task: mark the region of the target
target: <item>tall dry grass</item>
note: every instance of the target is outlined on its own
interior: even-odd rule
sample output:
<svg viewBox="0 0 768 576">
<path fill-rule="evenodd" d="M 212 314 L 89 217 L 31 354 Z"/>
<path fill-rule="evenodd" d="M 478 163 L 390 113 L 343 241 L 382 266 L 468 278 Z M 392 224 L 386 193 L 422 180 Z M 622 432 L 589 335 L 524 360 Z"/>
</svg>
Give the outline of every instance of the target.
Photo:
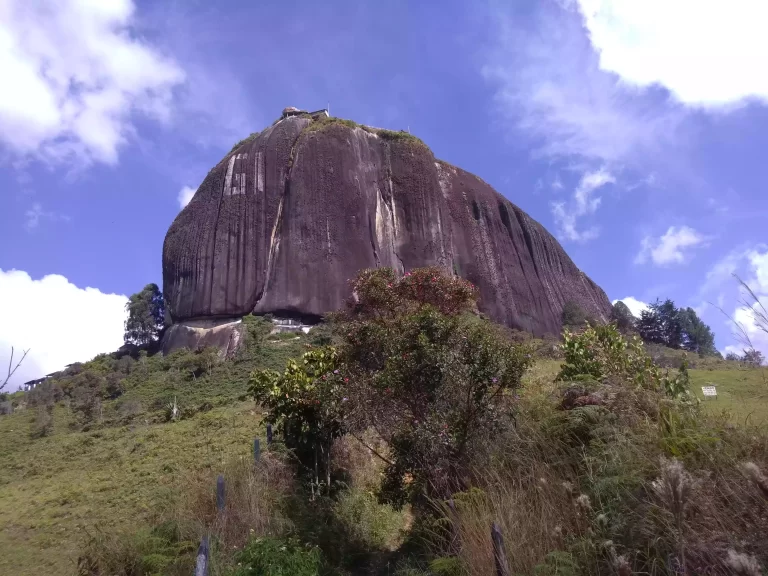
<svg viewBox="0 0 768 576">
<path fill-rule="evenodd" d="M 295 480 L 292 468 L 285 458 L 270 452 L 264 452 L 257 463 L 246 457 L 228 463 L 221 472 L 225 480 L 225 505 L 221 513 L 217 508 L 216 485 L 218 474 L 206 471 L 186 480 L 170 513 L 187 538 L 198 539 L 204 535 L 212 535 L 220 548 L 227 550 L 241 549 L 251 536 L 276 536 L 284 533 L 291 527 L 285 513 L 286 499 L 293 493 Z"/>
<path fill-rule="evenodd" d="M 475 472 L 474 489 L 455 495 L 453 510 L 445 501 L 437 504 L 445 531 L 442 542 L 450 542 L 441 553 L 457 556 L 469 576 L 494 574 L 490 528 L 493 521 L 501 526 L 510 569 L 513 574 L 685 575 L 720 576 L 743 574 L 753 576 L 768 568 L 768 432 L 762 429 L 731 426 L 721 418 L 703 415 L 691 408 L 680 409 L 655 392 L 635 390 L 618 381 L 607 381 L 589 392 L 603 398 L 603 406 L 562 410 L 562 389 L 546 381 L 532 383 L 522 397 L 515 434 L 493 440 L 497 455 L 486 468 Z"/>
<path fill-rule="evenodd" d="M 471 576 L 486 576 L 494 573 L 494 560 L 490 530 L 492 522 L 496 522 L 502 531 L 509 567 L 513 574 L 530 574 L 539 565 L 543 563 L 550 552 L 564 549 L 568 536 L 581 533 L 587 526 L 584 516 L 588 503 L 573 497 L 571 485 L 564 482 L 559 475 L 544 466 L 518 474 L 510 470 L 494 470 L 487 472 L 485 489 L 472 489 L 455 497 L 453 509 L 446 503 L 441 504 L 441 510 L 449 522 L 452 553 L 459 557 Z"/>
<path fill-rule="evenodd" d="M 216 503 L 216 475 L 211 471 L 202 471 L 191 477 L 186 478 L 172 490 L 173 497 L 163 506 L 158 509 L 153 526 L 136 532 L 120 533 L 106 533 L 97 530 L 90 535 L 79 555 L 77 573 L 81 576 L 147 576 L 153 574 L 177 576 L 192 574 L 198 544 L 203 536 L 209 536 L 211 543 L 210 576 L 225 575 L 233 563 L 236 554 L 252 536 L 281 536 L 291 527 L 285 513 L 285 502 L 294 488 L 293 470 L 282 456 L 266 452 L 257 464 L 245 458 L 227 463 L 222 471 L 225 478 L 226 494 L 224 511 L 219 512 Z"/>
</svg>

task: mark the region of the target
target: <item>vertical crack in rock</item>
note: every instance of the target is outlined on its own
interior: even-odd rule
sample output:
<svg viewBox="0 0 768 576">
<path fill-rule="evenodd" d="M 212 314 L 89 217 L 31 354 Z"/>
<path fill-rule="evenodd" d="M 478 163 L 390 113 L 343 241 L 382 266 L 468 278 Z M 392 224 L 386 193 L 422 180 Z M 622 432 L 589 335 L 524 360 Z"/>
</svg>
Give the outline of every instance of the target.
<svg viewBox="0 0 768 576">
<path fill-rule="evenodd" d="M 388 194 L 388 198 L 383 198 L 384 202 L 389 204 L 389 208 L 392 226 L 391 242 L 392 246 L 392 251 L 399 264 L 399 268 L 398 272 L 402 275 L 405 271 L 405 265 L 398 251 L 399 235 L 395 201 L 394 196 L 394 188 L 392 180 L 392 170 L 390 150 L 388 143 L 384 143 L 383 145 L 386 180 Z"/>
<path fill-rule="evenodd" d="M 368 225 L 370 241 L 377 269 L 381 264 L 376 244 L 376 240 L 374 230 L 374 226 L 370 216 L 369 215 L 368 221 Z M 373 216 L 376 217 L 376 215 Z"/>
</svg>

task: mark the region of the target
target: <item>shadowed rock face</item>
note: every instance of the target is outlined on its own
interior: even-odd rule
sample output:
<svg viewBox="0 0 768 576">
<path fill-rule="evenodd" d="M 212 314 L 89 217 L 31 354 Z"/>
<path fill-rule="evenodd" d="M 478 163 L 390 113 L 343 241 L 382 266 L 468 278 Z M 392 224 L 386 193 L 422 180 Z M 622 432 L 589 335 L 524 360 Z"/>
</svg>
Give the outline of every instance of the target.
<svg viewBox="0 0 768 576">
<path fill-rule="evenodd" d="M 280 121 L 231 152 L 208 174 L 193 198 L 173 222 L 166 236 L 163 253 L 164 291 L 173 323 L 199 319 L 236 318 L 252 312 L 313 319 L 342 306 L 349 295 L 348 281 L 362 268 L 388 266 L 401 272 L 416 267 L 438 264 L 478 285 L 481 296 L 479 307 L 495 321 L 539 335 L 559 332 L 563 304 L 571 299 L 597 317 L 606 318 L 611 306 L 604 292 L 575 266 L 556 240 L 538 223 L 474 175 L 435 159 L 429 148 L 415 138 L 324 121 L 294 116 Z"/>
</svg>

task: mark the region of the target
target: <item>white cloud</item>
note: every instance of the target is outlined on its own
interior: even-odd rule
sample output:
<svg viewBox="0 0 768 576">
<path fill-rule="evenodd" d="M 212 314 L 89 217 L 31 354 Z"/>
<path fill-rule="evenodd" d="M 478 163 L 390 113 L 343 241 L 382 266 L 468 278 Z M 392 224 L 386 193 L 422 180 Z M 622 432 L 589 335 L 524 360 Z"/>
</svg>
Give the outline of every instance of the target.
<svg viewBox="0 0 768 576">
<path fill-rule="evenodd" d="M 188 186 L 184 186 L 180 191 L 177 198 L 180 206 L 180 208 L 184 208 L 191 200 L 196 192 L 196 188 L 192 188 Z"/>
<path fill-rule="evenodd" d="M 61 369 L 67 364 L 90 359 L 98 353 L 115 351 L 123 342 L 126 297 L 122 295 L 105 294 L 94 288 L 79 288 L 60 275 L 48 275 L 35 281 L 26 272 L 16 270 L 0 271 L 0 367 L 6 368 L 12 346 L 18 351 L 30 348 L 29 355 L 14 377 L 9 387 L 16 388 L 24 382 Z"/>
<path fill-rule="evenodd" d="M 584 242 L 596 238 L 599 234 L 599 230 L 595 226 L 582 230 L 577 229 L 578 220 L 584 216 L 595 213 L 601 202 L 601 198 L 595 195 L 596 191 L 606 185 L 615 183 L 615 177 L 604 168 L 591 172 L 586 172 L 582 177 L 569 203 L 557 202 L 551 204 L 551 209 L 556 222 L 559 233 L 563 239 L 578 242 Z"/>
<path fill-rule="evenodd" d="M 753 249 L 747 256 L 751 275 L 745 280 L 757 298 L 757 302 L 742 289 L 742 303 L 750 306 L 741 305 L 734 312 L 734 320 L 740 324 L 747 333 L 754 347 L 762 352 L 768 359 L 768 248 Z"/>
<path fill-rule="evenodd" d="M 669 144 L 679 145 L 683 137 L 681 126 L 685 116 L 684 107 L 668 101 L 666 93 L 658 89 L 641 89 L 623 82 L 619 76 L 601 69 L 599 59 L 586 33 L 579 11 L 566 9 L 554 1 L 538 2 L 532 21 L 515 12 L 514 3 L 506 4 L 492 15 L 497 26 L 482 71 L 484 77 L 494 87 L 498 114 L 518 129 L 533 137 L 537 154 L 555 157 L 578 157 L 625 165 L 637 164 L 645 154 L 663 158 Z"/>
<path fill-rule="evenodd" d="M 25 213 L 25 226 L 28 231 L 32 231 L 38 227 L 41 220 L 58 221 L 69 221 L 69 217 L 65 215 L 49 211 L 44 210 L 40 202 L 34 202 L 30 208 Z"/>
<path fill-rule="evenodd" d="M 733 312 L 733 320 L 741 326 L 741 330 L 734 330 L 734 334 L 737 339 L 741 340 L 741 334 L 743 330 L 754 348 L 762 352 L 764 357 L 768 358 L 768 334 L 765 330 L 768 326 L 764 326 L 763 323 L 757 321 L 757 317 L 750 307 L 744 306 L 740 306 Z M 763 308 L 768 309 L 768 294 L 758 295 L 760 301 L 760 305 L 755 304 L 756 307 L 761 305 Z M 747 342 L 740 341 L 738 345 L 729 347 L 729 351 L 740 351 L 749 346 Z"/>
<path fill-rule="evenodd" d="M 660 85 L 668 89 L 683 103 L 696 106 L 716 106 L 735 103 L 751 97 L 768 100 L 768 75 L 763 73 L 764 55 L 768 53 L 768 37 L 765 33 L 765 24 L 768 20 L 768 4 L 763 0 L 735 0 L 728 2 L 689 0 L 642 0 L 577 0 L 592 44 L 599 55 L 600 69 L 618 74 L 627 83 L 643 87 Z"/>
<path fill-rule="evenodd" d="M 743 247 L 733 250 L 715 264 L 710 270 L 700 291 L 702 295 L 719 290 L 717 305 L 721 310 L 729 310 L 731 318 L 740 325 L 741 329 L 731 325 L 731 331 L 737 343 L 724 347 L 724 353 L 733 352 L 740 354 L 747 344 L 742 341 L 745 332 L 754 346 L 768 358 L 768 325 L 759 321 L 752 309 L 753 306 L 759 310 L 760 305 L 768 311 L 768 246 L 761 244 L 752 247 Z M 738 274 L 741 279 L 746 282 L 758 299 L 759 306 L 754 300 L 736 281 L 733 274 Z M 767 317 L 768 312 L 764 312 Z"/>
<path fill-rule="evenodd" d="M 648 309 L 648 304 L 633 297 L 629 296 L 624 298 L 612 301 L 612 304 L 616 304 L 616 302 L 621 301 L 628 307 L 630 311 L 635 317 L 639 318 L 642 312 Z"/>
<path fill-rule="evenodd" d="M 130 117 L 137 112 L 160 121 L 167 121 L 170 115 L 174 87 L 183 82 L 185 77 L 180 67 L 133 33 L 134 7 L 132 0 L 97 1 L 91 0 L 66 0 L 48 1 L 6 0 L 0 4 L 0 73 L 4 87 L 0 92 L 0 142 L 18 156 L 34 155 L 50 161 L 68 161 L 75 157 L 82 162 L 117 162 L 119 148 L 135 130 Z"/>
<path fill-rule="evenodd" d="M 759 248 L 749 251 L 748 258 L 754 272 L 754 276 L 750 285 L 755 292 L 762 294 L 768 294 L 768 249 L 763 248 L 762 252 Z"/>
<path fill-rule="evenodd" d="M 641 264 L 647 262 L 649 256 L 654 264 L 662 266 L 673 264 L 682 264 L 688 260 L 692 248 L 706 243 L 707 238 L 695 230 L 687 226 L 676 227 L 672 226 L 658 239 L 647 236 L 642 240 L 641 249 L 635 259 L 636 263 Z"/>
</svg>

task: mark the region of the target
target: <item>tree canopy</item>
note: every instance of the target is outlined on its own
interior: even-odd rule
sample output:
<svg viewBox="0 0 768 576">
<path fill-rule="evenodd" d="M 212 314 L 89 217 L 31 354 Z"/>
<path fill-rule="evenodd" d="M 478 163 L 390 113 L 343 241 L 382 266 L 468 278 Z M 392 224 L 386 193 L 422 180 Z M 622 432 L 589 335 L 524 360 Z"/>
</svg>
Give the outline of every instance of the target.
<svg viewBox="0 0 768 576">
<path fill-rule="evenodd" d="M 590 319 L 584 309 L 575 301 L 569 300 L 564 303 L 561 315 L 561 322 L 564 327 L 582 327 Z"/>
<path fill-rule="evenodd" d="M 636 319 L 626 304 L 622 301 L 618 301 L 612 306 L 611 316 L 611 320 L 621 332 L 625 333 L 631 331 L 635 326 Z"/>
<path fill-rule="evenodd" d="M 146 285 L 141 291 L 132 295 L 126 305 L 128 316 L 125 322 L 125 331 L 124 338 L 125 342 L 138 345 L 146 345 L 157 340 L 163 328 L 165 311 L 163 294 L 155 283 Z"/>
<path fill-rule="evenodd" d="M 671 348 L 680 348 L 703 355 L 718 355 L 714 342 L 714 334 L 709 326 L 704 323 L 692 308 L 677 308 L 672 300 L 668 299 L 663 302 L 659 300 L 649 305 L 648 309 L 643 311 L 640 318 L 636 323 L 636 328 L 642 338 L 646 342 L 662 344 Z"/>
</svg>

